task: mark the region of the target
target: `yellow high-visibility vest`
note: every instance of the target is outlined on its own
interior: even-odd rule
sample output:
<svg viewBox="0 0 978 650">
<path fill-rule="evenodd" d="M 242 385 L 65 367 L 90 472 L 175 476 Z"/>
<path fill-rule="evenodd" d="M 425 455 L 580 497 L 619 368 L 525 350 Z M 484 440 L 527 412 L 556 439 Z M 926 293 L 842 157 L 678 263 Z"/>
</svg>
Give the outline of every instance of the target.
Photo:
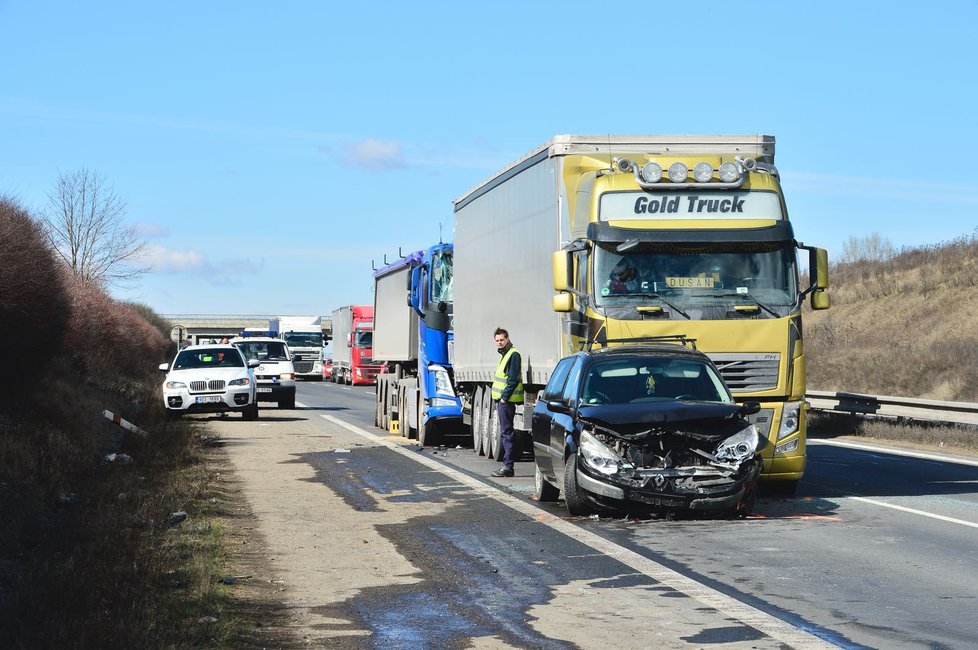
<svg viewBox="0 0 978 650">
<path fill-rule="evenodd" d="M 505 369 L 508 362 L 513 353 L 519 351 L 513 347 L 502 356 L 496 370 L 491 392 L 492 399 L 497 401 L 501 399 L 502 393 L 507 384 L 508 378 Z M 521 379 L 507 402 L 517 404 L 523 403 L 524 399 L 524 387 Z"/>
</svg>

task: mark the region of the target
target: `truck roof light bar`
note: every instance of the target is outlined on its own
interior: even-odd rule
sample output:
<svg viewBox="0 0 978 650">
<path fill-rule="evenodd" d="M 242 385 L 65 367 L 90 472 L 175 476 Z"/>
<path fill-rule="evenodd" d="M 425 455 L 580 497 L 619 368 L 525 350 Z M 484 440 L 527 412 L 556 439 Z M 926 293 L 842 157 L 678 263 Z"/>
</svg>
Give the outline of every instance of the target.
<svg viewBox="0 0 978 650">
<path fill-rule="evenodd" d="M 737 158 L 735 162 L 730 161 L 722 163 L 716 173 L 710 163 L 700 162 L 693 167 L 693 182 L 687 182 L 690 172 L 686 165 L 677 161 L 670 165 L 665 179 L 662 167 L 659 163 L 649 162 L 640 167 L 633 161 L 620 157 L 615 157 L 612 161 L 612 171 L 623 173 L 631 172 L 642 189 L 652 191 L 718 189 L 735 189 L 742 186 L 749 171 L 758 171 L 778 175 L 773 165 L 761 164 L 754 159 Z M 714 177 L 719 175 L 719 183 Z"/>
</svg>

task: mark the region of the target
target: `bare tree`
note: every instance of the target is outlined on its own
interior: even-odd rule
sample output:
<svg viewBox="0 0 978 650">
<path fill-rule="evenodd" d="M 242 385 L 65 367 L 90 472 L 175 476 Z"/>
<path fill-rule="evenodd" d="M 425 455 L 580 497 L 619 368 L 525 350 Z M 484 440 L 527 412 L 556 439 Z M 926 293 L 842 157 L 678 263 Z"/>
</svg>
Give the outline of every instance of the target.
<svg viewBox="0 0 978 650">
<path fill-rule="evenodd" d="M 74 172 L 60 174 L 54 190 L 49 196 L 48 208 L 43 214 L 48 239 L 57 254 L 73 274 L 87 281 L 102 285 L 125 286 L 150 269 L 139 264 L 147 244 L 136 235 L 135 229 L 123 222 L 127 206 L 102 175 L 83 168 Z"/>
</svg>

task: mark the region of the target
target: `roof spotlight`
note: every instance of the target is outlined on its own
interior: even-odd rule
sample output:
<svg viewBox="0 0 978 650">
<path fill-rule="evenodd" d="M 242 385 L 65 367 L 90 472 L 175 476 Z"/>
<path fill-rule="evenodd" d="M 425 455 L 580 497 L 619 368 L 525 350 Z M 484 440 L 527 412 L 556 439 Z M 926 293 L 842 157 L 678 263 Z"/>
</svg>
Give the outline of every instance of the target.
<svg viewBox="0 0 978 650">
<path fill-rule="evenodd" d="M 725 183 L 732 183 L 739 179 L 740 175 L 740 172 L 737 165 L 732 162 L 723 162 L 718 169 L 720 180 Z"/>
<path fill-rule="evenodd" d="M 612 162 L 613 166 L 620 172 L 628 172 L 632 170 L 633 163 L 629 160 L 624 158 L 616 157 Z"/>
<path fill-rule="evenodd" d="M 671 181 L 677 183 L 682 183 L 688 178 L 688 170 L 684 163 L 679 162 L 675 162 L 668 168 L 668 174 Z"/>
<path fill-rule="evenodd" d="M 693 174 L 694 178 L 697 182 L 704 183 L 709 182 L 713 176 L 713 169 L 711 164 L 706 162 L 698 162 L 693 169 Z"/>
<path fill-rule="evenodd" d="M 647 162 L 642 168 L 640 173 L 641 179 L 647 183 L 657 183 L 662 177 L 663 171 L 660 165 L 654 162 Z"/>
</svg>

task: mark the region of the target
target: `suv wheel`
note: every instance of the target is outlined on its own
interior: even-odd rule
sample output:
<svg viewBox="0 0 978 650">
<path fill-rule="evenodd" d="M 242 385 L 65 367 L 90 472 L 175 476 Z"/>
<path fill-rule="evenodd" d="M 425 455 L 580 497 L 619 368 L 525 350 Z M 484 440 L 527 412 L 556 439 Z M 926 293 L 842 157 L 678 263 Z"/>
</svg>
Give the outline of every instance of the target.
<svg viewBox="0 0 978 650">
<path fill-rule="evenodd" d="M 259 411 L 257 402 L 253 402 L 242 410 L 242 416 L 244 420 L 255 420 L 259 419 Z"/>
</svg>

